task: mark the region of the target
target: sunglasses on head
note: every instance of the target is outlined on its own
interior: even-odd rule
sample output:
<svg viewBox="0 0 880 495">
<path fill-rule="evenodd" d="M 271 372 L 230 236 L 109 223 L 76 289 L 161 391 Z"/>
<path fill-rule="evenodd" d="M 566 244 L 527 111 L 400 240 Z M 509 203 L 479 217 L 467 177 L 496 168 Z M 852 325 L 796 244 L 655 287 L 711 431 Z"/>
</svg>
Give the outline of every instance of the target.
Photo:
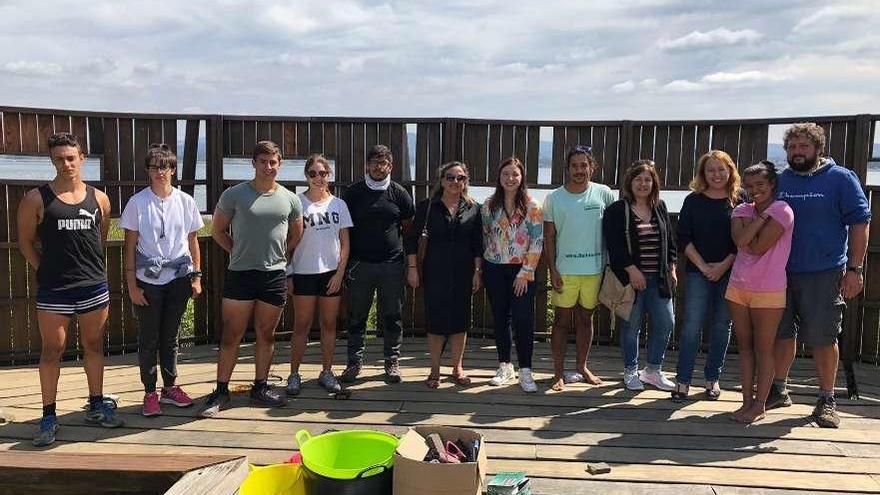
<svg viewBox="0 0 880 495">
<path fill-rule="evenodd" d="M 467 175 L 445 174 L 445 179 L 449 182 L 459 182 L 463 183 L 468 179 Z"/>
<path fill-rule="evenodd" d="M 310 178 L 315 178 L 319 176 L 322 178 L 327 178 L 330 174 L 330 172 L 323 170 L 315 171 L 317 170 L 309 170 L 306 175 Z"/>
</svg>

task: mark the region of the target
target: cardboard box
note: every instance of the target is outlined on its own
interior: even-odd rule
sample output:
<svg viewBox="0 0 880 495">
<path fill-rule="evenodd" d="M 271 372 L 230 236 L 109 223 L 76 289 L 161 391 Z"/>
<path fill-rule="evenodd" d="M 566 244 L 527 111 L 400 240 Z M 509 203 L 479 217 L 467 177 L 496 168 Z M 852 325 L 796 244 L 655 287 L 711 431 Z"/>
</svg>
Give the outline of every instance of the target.
<svg viewBox="0 0 880 495">
<path fill-rule="evenodd" d="M 487 470 L 487 447 L 482 435 L 472 430 L 451 427 L 426 425 L 416 427 L 407 432 L 401 439 L 395 455 L 393 482 L 393 495 L 480 495 L 483 491 L 483 479 Z M 448 464 L 429 463 L 422 461 L 429 450 L 423 438 L 432 433 L 438 433 L 444 441 L 469 440 L 481 440 L 476 463 Z"/>
</svg>

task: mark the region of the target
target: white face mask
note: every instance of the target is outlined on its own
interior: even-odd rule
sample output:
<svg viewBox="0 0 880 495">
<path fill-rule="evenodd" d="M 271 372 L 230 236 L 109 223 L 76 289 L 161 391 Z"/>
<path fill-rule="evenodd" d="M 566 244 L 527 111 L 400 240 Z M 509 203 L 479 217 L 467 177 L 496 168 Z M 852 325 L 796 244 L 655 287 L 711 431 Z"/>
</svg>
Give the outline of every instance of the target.
<svg viewBox="0 0 880 495">
<path fill-rule="evenodd" d="M 386 176 L 384 180 L 378 181 L 374 179 L 367 173 L 364 178 L 366 185 L 372 190 L 386 190 L 389 186 L 391 182 L 390 174 Z"/>
</svg>

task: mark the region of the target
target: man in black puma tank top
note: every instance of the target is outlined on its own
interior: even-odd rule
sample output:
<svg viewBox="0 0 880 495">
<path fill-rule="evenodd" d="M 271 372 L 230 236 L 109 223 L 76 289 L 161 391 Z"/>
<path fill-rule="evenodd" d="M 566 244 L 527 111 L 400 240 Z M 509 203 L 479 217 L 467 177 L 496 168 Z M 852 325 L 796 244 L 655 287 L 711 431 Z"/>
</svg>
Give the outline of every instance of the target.
<svg viewBox="0 0 880 495">
<path fill-rule="evenodd" d="M 104 328 L 108 314 L 109 296 L 103 251 L 108 226 L 109 200 L 105 194 L 82 181 L 80 170 L 85 157 L 76 136 L 66 133 L 52 135 L 48 141 L 50 156 L 57 173 L 53 181 L 28 192 L 21 202 L 18 212 L 18 229 L 20 252 L 37 271 L 38 288 L 36 305 L 42 345 L 39 369 L 44 414 L 33 442 L 35 446 L 45 446 L 54 442 L 57 425 L 55 405 L 61 358 L 64 351 L 70 319 L 76 314 L 78 319 L 89 391 L 89 408 L 85 415 L 85 421 L 107 427 L 121 427 L 122 421 L 115 413 L 115 403 L 103 398 L 103 346 Z"/>
</svg>

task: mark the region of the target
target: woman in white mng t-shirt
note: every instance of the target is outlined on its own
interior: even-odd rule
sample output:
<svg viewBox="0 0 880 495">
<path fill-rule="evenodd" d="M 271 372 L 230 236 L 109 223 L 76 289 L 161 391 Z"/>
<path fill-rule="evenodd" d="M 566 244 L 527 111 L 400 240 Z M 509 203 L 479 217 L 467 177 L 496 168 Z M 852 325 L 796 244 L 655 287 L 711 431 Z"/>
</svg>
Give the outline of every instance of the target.
<svg viewBox="0 0 880 495">
<path fill-rule="evenodd" d="M 291 373 L 288 378 L 287 395 L 296 395 L 300 392 L 302 380 L 299 371 L 316 307 L 319 311 L 322 355 L 322 370 L 319 376 L 319 384 L 329 392 L 340 391 L 340 386 L 332 371 L 332 360 L 335 347 L 336 327 L 342 284 L 349 253 L 349 229 L 353 224 L 347 205 L 343 200 L 331 194 L 328 186 L 333 172 L 326 158 L 319 154 L 313 154 L 306 162 L 304 170 L 309 186 L 306 192 L 299 195 L 303 208 L 304 231 L 301 239 L 294 249 L 293 257 L 288 269 L 289 292 L 293 294 L 295 319 L 292 340 Z"/>
</svg>

